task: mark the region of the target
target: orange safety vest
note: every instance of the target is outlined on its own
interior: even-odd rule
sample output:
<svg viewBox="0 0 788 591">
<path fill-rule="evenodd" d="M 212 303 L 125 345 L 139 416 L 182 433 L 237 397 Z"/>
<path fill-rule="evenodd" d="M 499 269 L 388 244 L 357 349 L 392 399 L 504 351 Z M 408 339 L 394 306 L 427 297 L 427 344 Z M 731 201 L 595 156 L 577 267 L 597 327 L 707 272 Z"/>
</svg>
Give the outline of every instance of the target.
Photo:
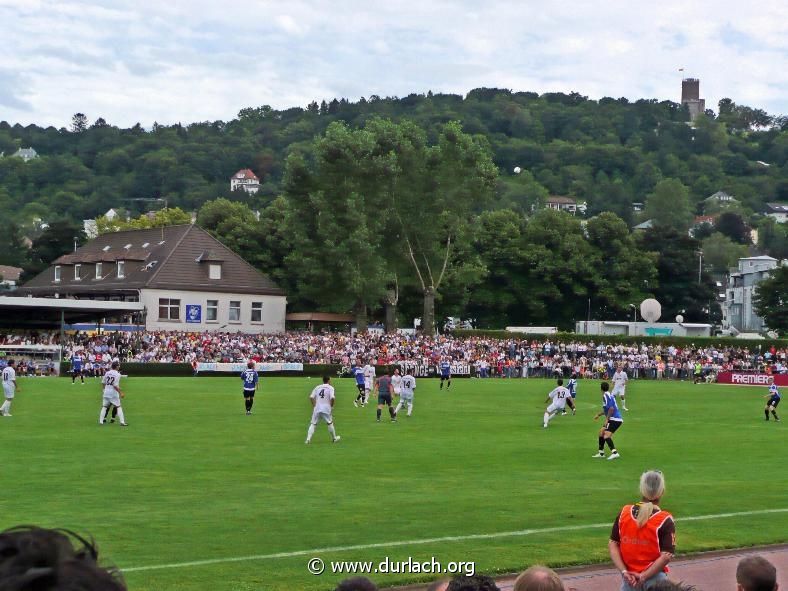
<svg viewBox="0 0 788 591">
<path fill-rule="evenodd" d="M 625 505 L 622 510 L 619 517 L 619 535 L 621 556 L 628 570 L 637 573 L 645 571 L 660 555 L 659 536 L 659 530 L 666 521 L 672 517 L 669 512 L 662 510 L 652 515 L 643 527 L 639 528 L 636 520 L 632 515 L 633 505 Z M 670 572 L 666 565 L 663 572 Z"/>
</svg>

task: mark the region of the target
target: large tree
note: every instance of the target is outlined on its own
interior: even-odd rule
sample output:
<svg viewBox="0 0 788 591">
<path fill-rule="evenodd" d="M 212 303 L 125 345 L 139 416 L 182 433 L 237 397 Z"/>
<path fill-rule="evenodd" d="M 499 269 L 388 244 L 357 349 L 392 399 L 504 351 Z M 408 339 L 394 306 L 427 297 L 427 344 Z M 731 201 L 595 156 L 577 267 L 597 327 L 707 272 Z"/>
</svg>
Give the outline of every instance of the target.
<svg viewBox="0 0 788 591">
<path fill-rule="evenodd" d="M 30 252 L 29 260 L 24 268 L 24 281 L 28 280 L 47 268 L 53 261 L 62 255 L 74 250 L 75 245 L 79 246 L 85 242 L 86 238 L 82 227 L 68 220 L 56 220 L 48 225 L 33 243 Z"/>
<path fill-rule="evenodd" d="M 788 266 L 783 265 L 774 270 L 771 276 L 760 283 L 757 288 L 754 301 L 756 313 L 764 318 L 767 327 L 783 334 L 788 333 Z"/>
<path fill-rule="evenodd" d="M 670 178 L 659 181 L 656 185 L 653 192 L 646 197 L 645 213 L 646 217 L 653 220 L 655 225 L 678 231 L 687 231 L 692 219 L 692 211 L 689 200 L 689 193 L 687 188 L 680 180 Z"/>
</svg>

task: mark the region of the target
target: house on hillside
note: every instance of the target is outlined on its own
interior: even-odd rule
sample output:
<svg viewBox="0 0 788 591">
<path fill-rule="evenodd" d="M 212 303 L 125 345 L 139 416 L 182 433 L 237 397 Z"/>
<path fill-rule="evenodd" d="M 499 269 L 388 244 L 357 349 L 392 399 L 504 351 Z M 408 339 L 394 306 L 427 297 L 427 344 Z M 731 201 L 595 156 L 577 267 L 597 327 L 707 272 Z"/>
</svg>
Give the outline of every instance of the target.
<svg viewBox="0 0 788 591">
<path fill-rule="evenodd" d="M 98 235 L 98 227 L 96 219 L 83 220 L 83 229 L 86 236 L 90 239 L 96 238 Z M 124 210 L 111 208 L 100 217 L 105 217 L 110 223 L 116 219 L 128 219 L 128 213 Z"/>
<path fill-rule="evenodd" d="M 258 192 L 260 188 L 260 183 L 258 177 L 249 169 L 241 169 L 232 176 L 230 180 L 232 191 L 239 190 L 243 190 L 250 194 L 254 194 Z"/>
<path fill-rule="evenodd" d="M 23 271 L 22 268 L 4 265 L 0 265 L 0 289 L 14 289 L 16 286 Z"/>
<path fill-rule="evenodd" d="M 732 205 L 736 205 L 740 203 L 739 201 L 729 194 L 723 191 L 718 191 L 703 200 L 704 213 L 710 208 L 724 208 Z"/>
<path fill-rule="evenodd" d="M 286 294 L 270 278 L 258 271 L 237 254 L 196 225 L 179 225 L 160 228 L 123 231 L 104 234 L 52 262 L 50 267 L 22 286 L 17 293 L 41 297 L 143 302 L 145 309 L 143 317 L 135 319 L 148 330 L 207 331 L 258 333 L 281 332 L 285 330 Z"/>
<path fill-rule="evenodd" d="M 780 223 L 784 223 L 788 221 L 788 203 L 767 203 L 765 212 L 767 216 L 771 217 Z"/>
<path fill-rule="evenodd" d="M 547 208 L 570 213 L 574 216 L 580 209 L 580 208 L 575 199 L 563 196 L 551 196 L 547 198 L 545 205 Z"/>
<path fill-rule="evenodd" d="M 19 148 L 16 152 L 12 154 L 12 157 L 16 157 L 21 158 L 25 163 L 33 159 L 38 158 L 38 154 L 34 148 L 30 147 L 31 148 Z"/>
</svg>

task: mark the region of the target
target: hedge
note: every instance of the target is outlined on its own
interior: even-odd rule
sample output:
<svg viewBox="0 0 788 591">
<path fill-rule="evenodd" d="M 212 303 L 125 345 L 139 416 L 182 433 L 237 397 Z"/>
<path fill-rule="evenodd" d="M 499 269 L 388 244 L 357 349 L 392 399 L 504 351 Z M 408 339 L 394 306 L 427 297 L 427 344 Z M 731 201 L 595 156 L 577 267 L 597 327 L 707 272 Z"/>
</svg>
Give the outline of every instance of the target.
<svg viewBox="0 0 788 591">
<path fill-rule="evenodd" d="M 157 363 L 121 362 L 121 372 L 131 377 L 188 377 L 193 375 L 192 366 L 188 363 Z M 266 377 L 319 377 L 326 375 L 333 377 L 339 376 L 342 366 L 338 364 L 304 364 L 304 370 L 300 372 L 294 371 L 268 372 L 261 372 L 261 376 Z M 197 377 L 226 377 L 234 375 L 230 372 L 200 372 Z M 62 361 L 60 369 L 60 377 L 70 377 L 70 363 Z M 382 368 L 377 366 L 378 373 L 382 372 Z M 390 366 L 391 371 L 397 366 Z M 341 377 L 352 377 L 348 374 Z"/>
<path fill-rule="evenodd" d="M 599 335 L 591 335 L 563 332 L 552 334 L 531 334 L 511 332 L 503 330 L 457 330 L 450 333 L 456 337 L 471 337 L 482 338 L 548 341 L 562 343 L 579 342 L 583 343 L 626 344 L 674 345 L 680 347 L 684 347 L 688 345 L 744 347 L 765 350 L 773 346 L 777 348 L 788 348 L 788 339 L 765 339 L 761 340 L 743 339 L 728 337 L 693 337 L 657 336 Z"/>
</svg>

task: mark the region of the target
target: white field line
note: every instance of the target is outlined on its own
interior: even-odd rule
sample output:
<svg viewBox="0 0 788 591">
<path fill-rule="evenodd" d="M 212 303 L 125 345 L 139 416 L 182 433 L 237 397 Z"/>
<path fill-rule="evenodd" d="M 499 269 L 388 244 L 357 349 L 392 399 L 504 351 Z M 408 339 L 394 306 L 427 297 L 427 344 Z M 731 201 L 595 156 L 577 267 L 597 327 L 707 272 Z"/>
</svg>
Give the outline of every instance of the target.
<svg viewBox="0 0 788 591">
<path fill-rule="evenodd" d="M 562 526 L 483 534 L 475 534 L 418 539 L 414 540 L 339 546 L 266 554 L 207 559 L 185 562 L 155 565 L 140 566 L 121 569 L 123 573 L 192 567 L 228 563 L 287 558 L 303 556 L 318 557 L 323 554 L 371 549 L 430 544 L 434 543 L 503 538 L 508 537 L 519 537 L 545 533 L 552 533 L 611 527 L 611 522 L 590 524 Z M 788 508 L 780 508 L 737 512 L 723 513 L 676 518 L 677 522 L 710 520 L 744 516 L 762 515 L 788 512 Z"/>
</svg>

